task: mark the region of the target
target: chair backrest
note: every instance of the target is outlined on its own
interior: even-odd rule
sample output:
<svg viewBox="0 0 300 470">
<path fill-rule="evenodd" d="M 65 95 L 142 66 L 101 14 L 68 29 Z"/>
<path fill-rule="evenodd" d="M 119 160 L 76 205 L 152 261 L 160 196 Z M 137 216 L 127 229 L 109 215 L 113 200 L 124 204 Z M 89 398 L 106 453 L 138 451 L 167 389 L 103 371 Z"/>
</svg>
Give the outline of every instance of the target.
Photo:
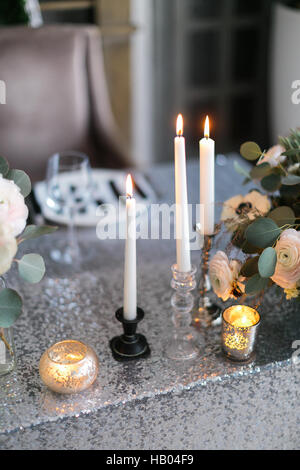
<svg viewBox="0 0 300 470">
<path fill-rule="evenodd" d="M 50 155 L 58 151 L 75 150 L 86 152 L 97 166 L 120 166 L 125 163 L 125 159 L 115 148 L 112 136 L 114 125 L 106 86 L 99 32 L 96 27 L 68 26 L 58 26 L 54 25 L 34 29 L 22 27 L 0 28 L 0 79 L 6 83 L 6 105 L 0 105 L 0 154 L 8 158 L 12 166 L 28 171 L 33 179 L 42 178 L 45 173 L 46 161 Z"/>
</svg>

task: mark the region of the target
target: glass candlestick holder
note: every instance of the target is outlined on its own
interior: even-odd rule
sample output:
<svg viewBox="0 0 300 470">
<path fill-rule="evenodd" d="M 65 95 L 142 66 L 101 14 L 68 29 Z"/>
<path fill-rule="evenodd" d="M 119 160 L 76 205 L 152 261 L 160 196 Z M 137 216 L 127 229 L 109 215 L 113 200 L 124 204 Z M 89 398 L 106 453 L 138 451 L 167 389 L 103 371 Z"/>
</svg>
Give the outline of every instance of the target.
<svg viewBox="0 0 300 470">
<path fill-rule="evenodd" d="M 209 292 L 211 291 L 211 286 L 208 273 L 209 269 L 209 259 L 214 237 L 218 234 L 218 229 L 213 235 L 202 235 L 199 228 L 199 235 L 204 237 L 203 247 L 201 252 L 200 267 L 199 266 L 200 275 L 198 287 L 199 295 L 198 306 L 194 311 L 192 316 L 193 322 L 193 326 L 201 328 L 207 328 L 211 326 L 213 321 L 221 314 L 221 308 L 216 304 L 214 304 L 209 296 Z"/>
<path fill-rule="evenodd" d="M 174 325 L 172 337 L 167 344 L 166 349 L 166 353 L 169 358 L 175 360 L 188 360 L 197 357 L 199 352 L 196 343 L 196 338 L 195 331 L 191 326 L 191 313 L 194 303 L 194 299 L 191 291 L 195 289 L 196 285 L 195 277 L 196 269 L 193 265 L 191 271 L 185 273 L 177 270 L 177 265 L 173 265 L 172 268 L 173 278 L 171 282 L 171 286 L 175 291 L 171 299 L 171 303 L 173 310 L 172 320 Z"/>
</svg>

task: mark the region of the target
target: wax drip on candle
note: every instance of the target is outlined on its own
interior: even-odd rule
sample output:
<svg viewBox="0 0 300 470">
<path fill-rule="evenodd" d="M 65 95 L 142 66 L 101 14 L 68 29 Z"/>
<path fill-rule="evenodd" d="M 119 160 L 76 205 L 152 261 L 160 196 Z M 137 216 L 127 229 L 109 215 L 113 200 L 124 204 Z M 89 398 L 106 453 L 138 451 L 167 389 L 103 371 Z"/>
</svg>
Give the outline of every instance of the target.
<svg viewBox="0 0 300 470">
<path fill-rule="evenodd" d="M 210 127 L 209 118 L 207 115 L 206 117 L 204 131 L 204 137 L 207 139 L 211 138 L 210 137 Z"/>
<path fill-rule="evenodd" d="M 176 133 L 178 137 L 182 137 L 183 135 L 183 117 L 180 113 L 177 118 L 176 129 Z"/>
<path fill-rule="evenodd" d="M 133 184 L 132 179 L 130 174 L 128 174 L 126 181 L 126 196 L 128 199 L 132 199 L 133 195 Z"/>
</svg>

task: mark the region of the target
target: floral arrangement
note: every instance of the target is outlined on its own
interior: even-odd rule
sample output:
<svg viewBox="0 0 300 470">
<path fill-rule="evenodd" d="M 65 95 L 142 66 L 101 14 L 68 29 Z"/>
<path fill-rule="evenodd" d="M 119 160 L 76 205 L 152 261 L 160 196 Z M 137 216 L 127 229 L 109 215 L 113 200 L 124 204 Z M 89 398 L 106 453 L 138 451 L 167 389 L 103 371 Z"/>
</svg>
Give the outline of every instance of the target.
<svg viewBox="0 0 300 470">
<path fill-rule="evenodd" d="M 31 183 L 27 174 L 21 170 L 9 169 L 9 163 L 2 157 L 0 157 L 0 277 L 9 271 L 14 261 L 18 266 L 18 271 L 21 278 L 30 283 L 37 283 L 43 278 L 45 271 L 45 266 L 43 258 L 38 254 L 26 254 L 20 259 L 16 258 L 19 245 L 25 241 L 46 234 L 54 232 L 57 228 L 49 226 L 38 226 L 30 225 L 26 226 L 26 222 L 28 217 L 28 209 L 25 203 L 25 197 L 29 195 L 31 191 Z M 0 340 L 5 342 L 4 329 L 11 327 L 20 315 L 22 311 L 22 300 L 19 294 L 14 290 L 9 288 L 5 288 L 0 291 Z"/>
<path fill-rule="evenodd" d="M 233 197 L 224 203 L 221 218 L 221 222 L 230 234 L 230 242 L 226 252 L 218 251 L 210 262 L 209 273 L 214 292 L 224 301 L 244 295 L 263 295 L 266 289 L 275 284 L 283 290 L 288 300 L 295 298 L 300 299 L 300 146 L 300 130 L 293 130 L 287 138 L 279 137 L 279 144 L 266 151 L 262 151 L 258 144 L 254 142 L 247 142 L 241 146 L 241 155 L 249 161 L 255 161 L 256 165 L 248 172 L 235 161 L 235 170 L 245 178 L 245 183 L 254 182 L 258 188 L 251 190 L 246 196 L 238 195 Z M 234 249 L 238 250 L 238 259 L 230 259 L 230 254 Z"/>
</svg>

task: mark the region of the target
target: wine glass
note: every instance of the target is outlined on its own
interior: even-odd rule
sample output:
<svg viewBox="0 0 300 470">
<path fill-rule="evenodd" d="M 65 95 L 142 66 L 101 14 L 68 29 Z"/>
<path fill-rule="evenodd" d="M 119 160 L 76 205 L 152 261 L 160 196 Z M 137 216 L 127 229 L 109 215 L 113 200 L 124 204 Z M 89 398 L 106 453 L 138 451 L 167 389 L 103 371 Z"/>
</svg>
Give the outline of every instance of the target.
<svg viewBox="0 0 300 470">
<path fill-rule="evenodd" d="M 60 246 L 56 246 L 50 253 L 51 258 L 58 262 L 69 264 L 80 261 L 80 249 L 74 225 L 75 215 L 86 208 L 92 197 L 92 188 L 91 169 L 89 159 L 85 154 L 74 151 L 64 151 L 66 152 L 56 153 L 49 158 L 47 168 L 47 206 L 58 214 L 64 214 L 68 219 L 68 235 L 66 241 L 64 240 Z"/>
</svg>

